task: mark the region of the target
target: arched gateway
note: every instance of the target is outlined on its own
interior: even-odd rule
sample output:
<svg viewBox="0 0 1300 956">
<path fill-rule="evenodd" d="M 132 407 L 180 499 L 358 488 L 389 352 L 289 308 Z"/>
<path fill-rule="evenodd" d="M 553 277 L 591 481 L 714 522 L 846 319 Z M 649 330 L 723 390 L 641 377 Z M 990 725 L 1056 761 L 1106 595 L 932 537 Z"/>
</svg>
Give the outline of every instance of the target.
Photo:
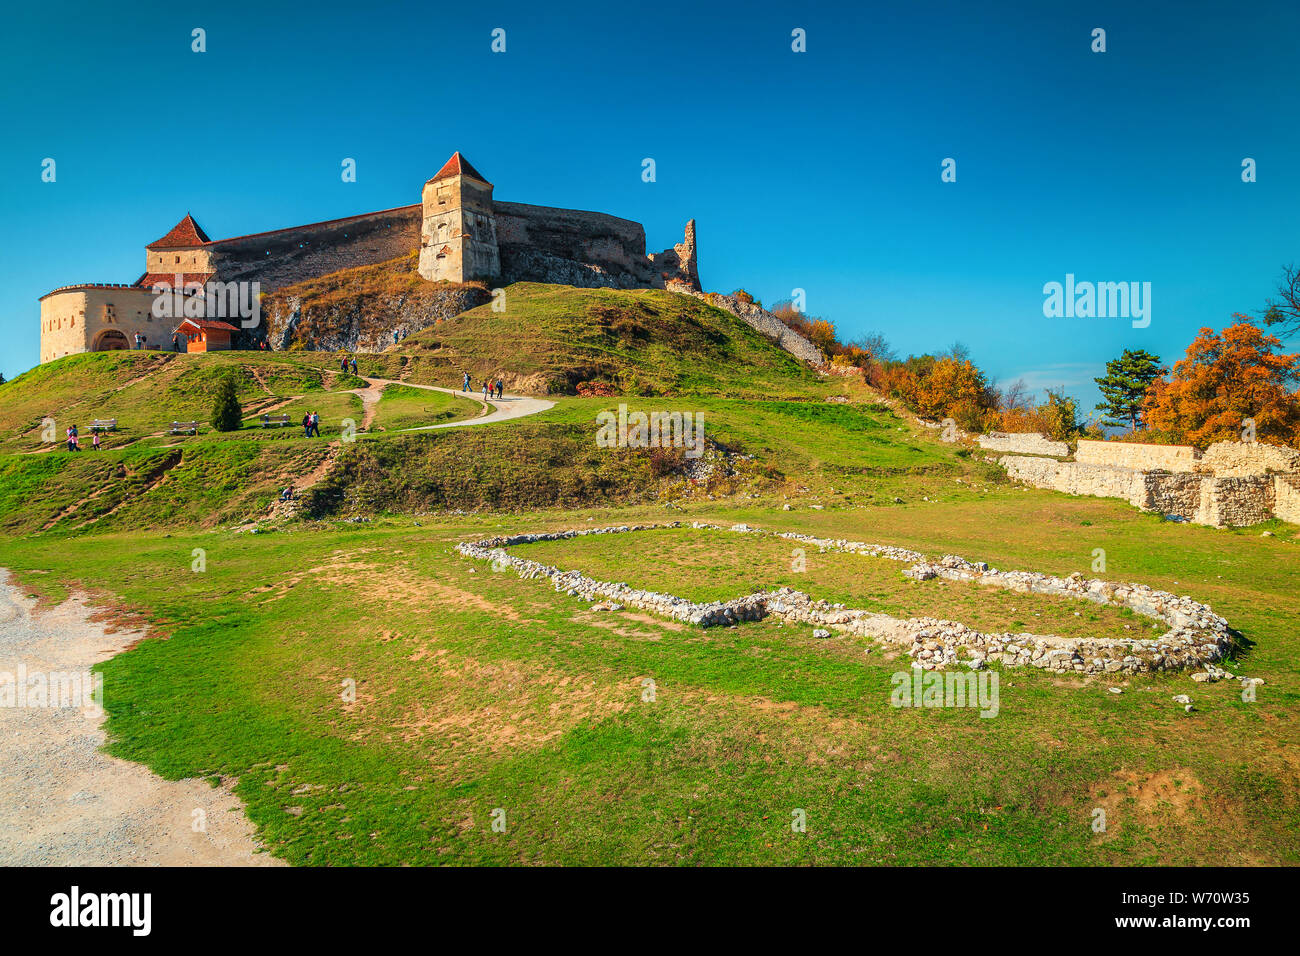
<svg viewBox="0 0 1300 956">
<path fill-rule="evenodd" d="M 101 331 L 95 338 L 92 350 L 96 352 L 118 350 L 129 350 L 130 345 L 124 333 L 116 329 L 109 329 Z"/>
</svg>

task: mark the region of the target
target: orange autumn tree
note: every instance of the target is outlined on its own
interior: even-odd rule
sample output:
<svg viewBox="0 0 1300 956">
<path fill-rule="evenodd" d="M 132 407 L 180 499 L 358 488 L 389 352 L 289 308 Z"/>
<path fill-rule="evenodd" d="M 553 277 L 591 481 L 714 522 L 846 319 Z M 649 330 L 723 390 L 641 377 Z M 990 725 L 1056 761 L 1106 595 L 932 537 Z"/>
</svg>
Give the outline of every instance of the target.
<svg viewBox="0 0 1300 956">
<path fill-rule="evenodd" d="M 1241 440 L 1245 419 L 1253 419 L 1256 438 L 1293 445 L 1300 441 L 1300 392 L 1291 390 L 1300 369 L 1300 353 L 1282 354 L 1280 340 L 1259 330 L 1247 316 L 1237 314 L 1238 321 L 1218 334 L 1206 326 L 1189 346 L 1185 358 L 1176 363 L 1168 379 L 1156 379 L 1147 391 L 1144 409 L 1150 429 L 1157 436 L 1171 442 L 1205 446 L 1219 440 Z"/>
</svg>

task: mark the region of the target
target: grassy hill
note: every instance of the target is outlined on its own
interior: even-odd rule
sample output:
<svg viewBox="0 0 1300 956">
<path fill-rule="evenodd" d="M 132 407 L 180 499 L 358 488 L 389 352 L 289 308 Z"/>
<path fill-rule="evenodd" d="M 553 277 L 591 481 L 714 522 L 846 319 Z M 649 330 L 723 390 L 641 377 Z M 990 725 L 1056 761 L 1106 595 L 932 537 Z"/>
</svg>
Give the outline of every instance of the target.
<svg viewBox="0 0 1300 956">
<path fill-rule="evenodd" d="M 740 398 L 821 398 L 835 388 L 763 335 L 729 313 L 698 300 L 659 290 L 588 289 L 533 283 L 518 283 L 505 287 L 501 312 L 491 302 L 444 321 L 390 348 L 394 352 L 447 354 L 458 370 L 469 371 L 476 381 L 484 376 L 501 375 L 509 387 L 537 393 L 573 393 L 578 383 L 607 382 L 623 395 L 713 395 Z"/>
<path fill-rule="evenodd" d="M 336 462 L 294 428 L 266 431 L 257 426 L 258 415 L 321 413 L 324 438 L 338 438 L 343 420 L 363 421 L 368 411 L 353 391 L 366 383 L 337 369 L 338 352 L 292 350 L 196 355 L 134 351 L 74 355 L 39 366 L 0 387 L 0 467 L 11 485 L 0 500 L 0 526 L 12 532 L 234 522 L 259 518 L 281 488 L 323 468 L 330 477 L 314 500 L 317 514 L 556 506 L 594 500 L 628 501 L 680 497 L 683 465 L 634 450 L 608 455 L 594 445 L 594 415 L 627 400 L 651 410 L 705 412 L 707 433 L 727 459 L 705 488 L 716 494 L 822 487 L 840 471 L 900 474 L 952 461 L 951 450 L 922 452 L 899 421 L 883 409 L 870 409 L 875 397 L 859 382 L 820 376 L 729 313 L 692 298 L 654 290 L 605 290 L 522 283 L 505 288 L 502 312 L 485 303 L 380 352 L 358 354 L 361 374 L 407 382 L 385 388 L 365 438 L 399 441 L 394 430 L 477 415 L 475 404 L 408 387 L 412 384 L 460 385 L 461 375 L 503 377 L 512 391 L 572 394 L 580 383 L 600 383 L 621 398 L 567 398 L 543 419 L 515 423 L 481 434 L 462 431 L 405 436 L 397 445 L 346 447 Z M 369 321 L 391 320 L 424 294 L 406 259 L 378 266 L 347 270 L 290 289 L 306 317 L 323 310 L 369 310 Z M 204 425 L 196 437 L 171 435 L 172 420 L 207 422 L 217 381 L 233 373 L 247 427 L 222 436 Z M 88 446 L 92 419 L 117 419 L 118 426 L 93 461 L 50 445 L 75 423 Z M 226 448 L 239 439 L 267 448 Z M 25 496 L 36 487 L 46 491 L 40 500 Z M 832 395 L 858 404 L 827 404 Z"/>
<path fill-rule="evenodd" d="M 426 384 L 457 385 L 466 370 L 476 380 L 501 375 L 510 389 L 530 393 L 572 393 L 580 382 L 605 382 L 628 394 L 725 395 L 750 398 L 820 397 L 826 391 L 816 374 L 732 314 L 690 297 L 657 290 L 588 289 L 535 283 L 515 283 L 492 301 L 482 285 L 430 282 L 417 275 L 415 255 L 343 271 L 279 289 L 262 303 L 272 342 L 292 350 L 342 347 L 383 348 L 386 363 L 421 359 Z M 392 344 L 391 330 L 412 333 Z M 289 321 L 297 323 L 286 337 Z"/>
</svg>

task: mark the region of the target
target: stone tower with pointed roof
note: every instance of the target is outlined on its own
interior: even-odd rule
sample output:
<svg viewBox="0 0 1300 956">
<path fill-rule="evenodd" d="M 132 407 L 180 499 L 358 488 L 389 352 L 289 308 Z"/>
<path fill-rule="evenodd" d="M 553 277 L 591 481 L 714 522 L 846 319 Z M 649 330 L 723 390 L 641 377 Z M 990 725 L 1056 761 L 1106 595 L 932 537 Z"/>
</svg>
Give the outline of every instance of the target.
<svg viewBox="0 0 1300 956">
<path fill-rule="evenodd" d="M 502 274 L 492 196 L 493 186 L 457 151 L 424 186 L 422 192 L 422 225 L 418 272 L 426 279 L 462 282 L 473 279 L 492 279 Z"/>
</svg>

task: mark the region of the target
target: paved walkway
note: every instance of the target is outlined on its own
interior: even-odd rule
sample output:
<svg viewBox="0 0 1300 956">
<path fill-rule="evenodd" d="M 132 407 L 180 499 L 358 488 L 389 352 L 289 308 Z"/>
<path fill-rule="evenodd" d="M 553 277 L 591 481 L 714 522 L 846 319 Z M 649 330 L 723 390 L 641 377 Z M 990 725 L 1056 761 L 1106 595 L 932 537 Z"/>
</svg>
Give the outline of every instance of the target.
<svg viewBox="0 0 1300 956">
<path fill-rule="evenodd" d="M 467 391 L 402 381 L 362 376 L 372 388 L 364 390 L 356 390 L 357 394 L 374 389 L 375 396 L 385 385 L 394 384 L 415 388 L 436 391 L 476 401 L 486 410 L 490 404 L 492 411 L 479 417 L 432 425 L 411 427 L 399 431 L 408 432 L 488 424 L 509 420 L 539 413 L 554 407 L 554 402 L 532 397 L 506 394 L 500 399 L 493 398 L 486 401 L 481 397 L 482 392 Z"/>
</svg>

